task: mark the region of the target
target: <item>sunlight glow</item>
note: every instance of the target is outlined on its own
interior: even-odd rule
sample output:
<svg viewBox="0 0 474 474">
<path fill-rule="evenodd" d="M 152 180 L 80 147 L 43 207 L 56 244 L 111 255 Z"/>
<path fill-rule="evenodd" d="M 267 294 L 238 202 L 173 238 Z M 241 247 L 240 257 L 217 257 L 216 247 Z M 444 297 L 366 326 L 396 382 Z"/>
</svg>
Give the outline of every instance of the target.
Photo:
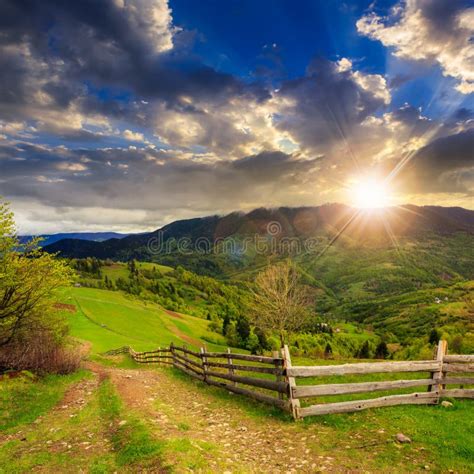
<svg viewBox="0 0 474 474">
<path fill-rule="evenodd" d="M 369 179 L 367 180 L 357 182 L 350 190 L 350 197 L 352 204 L 361 209 L 383 208 L 390 205 L 391 199 L 390 191 L 386 183 L 382 180 Z"/>
</svg>

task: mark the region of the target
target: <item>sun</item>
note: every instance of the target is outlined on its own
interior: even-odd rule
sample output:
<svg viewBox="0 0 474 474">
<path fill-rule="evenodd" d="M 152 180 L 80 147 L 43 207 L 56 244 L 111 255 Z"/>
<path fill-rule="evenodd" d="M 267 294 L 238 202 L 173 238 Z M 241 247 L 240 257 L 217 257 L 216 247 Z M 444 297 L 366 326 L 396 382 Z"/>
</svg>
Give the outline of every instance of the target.
<svg viewBox="0 0 474 474">
<path fill-rule="evenodd" d="M 365 179 L 356 183 L 350 188 L 349 196 L 352 204 L 357 207 L 363 209 L 383 208 L 389 206 L 391 201 L 391 194 L 389 188 L 383 180 L 373 179 Z"/>
</svg>

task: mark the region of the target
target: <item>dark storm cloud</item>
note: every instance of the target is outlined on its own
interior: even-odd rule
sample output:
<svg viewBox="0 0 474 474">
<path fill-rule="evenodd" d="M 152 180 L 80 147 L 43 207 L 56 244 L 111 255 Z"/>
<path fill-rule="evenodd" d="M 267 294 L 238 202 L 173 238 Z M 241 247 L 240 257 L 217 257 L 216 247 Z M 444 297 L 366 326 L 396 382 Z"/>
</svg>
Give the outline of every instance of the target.
<svg viewBox="0 0 474 474">
<path fill-rule="evenodd" d="M 456 134 L 438 138 L 419 150 L 397 178 L 403 186 L 416 190 L 421 193 L 465 193 L 474 197 L 474 128 Z"/>
<path fill-rule="evenodd" d="M 354 73 L 348 64 L 343 70 L 340 64 L 319 58 L 313 61 L 308 68 L 306 77 L 284 82 L 277 96 L 290 101 L 290 105 L 282 105 L 282 117 L 277 122 L 278 128 L 288 131 L 306 147 L 322 150 L 326 147 L 343 140 L 350 140 L 355 130 L 364 120 L 387 102 L 388 98 L 388 93 L 384 79 L 380 76 L 373 76 Z"/>
<path fill-rule="evenodd" d="M 157 98 L 171 104 L 181 95 L 216 101 L 223 100 L 231 96 L 249 94 L 261 100 L 267 97 L 267 92 L 256 85 L 246 85 L 232 75 L 218 72 L 190 54 L 187 49 L 179 50 L 173 49 L 173 36 L 181 33 L 172 26 L 170 13 L 166 1 L 150 2 L 143 0 L 130 0 L 123 4 L 118 0 L 86 0 L 66 2 L 55 0 L 5 0 L 0 3 L 0 58 L 1 76 L 0 101 L 6 104 L 26 107 L 36 92 L 44 91 L 54 103 L 48 102 L 47 107 L 67 108 L 75 98 L 86 96 L 85 83 L 91 83 L 97 88 L 113 88 L 125 90 L 140 98 Z M 91 107 L 95 100 L 90 99 L 84 105 Z M 108 112 L 106 102 L 102 101 L 104 112 Z M 112 114 L 117 106 L 111 100 Z"/>
</svg>

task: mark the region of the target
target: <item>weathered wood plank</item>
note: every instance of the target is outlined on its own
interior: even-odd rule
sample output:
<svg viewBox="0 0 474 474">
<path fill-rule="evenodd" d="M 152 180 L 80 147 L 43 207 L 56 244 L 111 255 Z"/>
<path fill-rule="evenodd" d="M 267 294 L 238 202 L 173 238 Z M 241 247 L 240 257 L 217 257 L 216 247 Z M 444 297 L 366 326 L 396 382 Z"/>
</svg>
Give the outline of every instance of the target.
<svg viewBox="0 0 474 474">
<path fill-rule="evenodd" d="M 446 389 L 441 391 L 440 396 L 443 397 L 464 398 L 474 398 L 474 389 Z"/>
<path fill-rule="evenodd" d="M 182 347 L 175 346 L 174 349 L 176 351 L 180 351 L 184 353 L 192 355 L 198 358 L 201 358 L 201 354 L 200 352 L 196 352 L 186 348 Z"/>
<path fill-rule="evenodd" d="M 444 374 L 444 370 L 443 368 L 444 364 L 443 359 L 447 352 L 447 341 L 441 340 L 438 343 L 436 351 L 436 355 L 435 357 L 436 361 L 440 363 L 439 369 L 431 374 L 432 378 L 438 380 L 442 378 Z M 443 387 L 439 382 L 433 386 L 428 386 L 428 392 L 434 391 L 439 392 Z"/>
<path fill-rule="evenodd" d="M 228 356 L 227 361 L 229 367 L 228 370 L 229 375 L 234 375 L 233 362 L 231 354 L 231 350 L 228 346 L 227 351 Z M 233 385 L 236 385 L 236 383 L 234 380 Z"/>
<path fill-rule="evenodd" d="M 257 362 L 264 363 L 273 364 L 278 363 L 283 364 L 282 359 L 274 359 L 273 357 L 252 355 L 248 354 L 242 354 L 232 353 L 232 359 L 237 360 L 241 360 Z M 222 358 L 226 359 L 229 357 L 227 352 L 220 353 L 206 352 L 205 355 L 208 358 Z"/>
<path fill-rule="evenodd" d="M 387 396 L 368 400 L 350 401 L 315 405 L 308 407 L 300 408 L 300 415 L 303 417 L 315 415 L 355 412 L 367 409 L 372 408 L 412 404 L 436 404 L 438 400 L 438 392 L 427 392 L 421 393 Z"/>
<path fill-rule="evenodd" d="M 469 363 L 465 364 L 461 363 L 445 363 L 443 366 L 443 371 L 448 372 L 463 373 L 474 372 L 474 363 Z"/>
<path fill-rule="evenodd" d="M 279 407 L 283 409 L 287 409 L 288 402 L 271 396 L 256 392 L 240 387 L 228 384 L 227 383 L 208 379 L 207 382 L 208 384 L 219 387 L 224 388 L 229 391 L 234 393 L 246 396 L 255 400 L 259 401 Z"/>
<path fill-rule="evenodd" d="M 211 371 L 207 371 L 207 375 L 210 376 L 248 385 L 284 393 L 288 393 L 288 384 L 285 382 L 278 382 L 271 380 L 251 378 L 237 375 L 233 375 L 228 373 L 224 373 Z"/>
<path fill-rule="evenodd" d="M 159 355 L 151 355 L 143 356 L 135 355 L 135 357 L 139 357 L 139 358 L 144 360 L 151 359 L 172 359 L 172 356 L 168 355 L 169 356 Z"/>
<path fill-rule="evenodd" d="M 202 363 L 204 381 L 207 382 L 208 382 L 208 378 L 207 371 L 208 370 L 207 363 L 207 359 L 205 356 L 205 352 L 204 348 L 201 348 L 200 351 Z"/>
<path fill-rule="evenodd" d="M 186 358 L 180 355 L 175 353 L 175 358 L 184 363 L 195 367 L 202 371 L 202 364 L 188 358 Z"/>
<path fill-rule="evenodd" d="M 233 368 L 235 370 L 245 371 L 259 373 L 263 373 L 277 375 L 282 375 L 284 371 L 280 368 L 276 369 L 277 368 L 258 366 L 251 366 L 234 364 L 233 363 L 231 367 L 229 363 L 210 362 L 206 362 L 205 365 L 209 367 L 229 368 Z"/>
<path fill-rule="evenodd" d="M 474 378 L 472 377 L 444 377 L 442 381 L 443 384 L 446 385 L 460 384 L 465 385 L 474 385 Z"/>
<path fill-rule="evenodd" d="M 318 366 L 294 366 L 287 369 L 288 376 L 295 377 L 309 377 L 331 375 L 360 374 L 383 373 L 406 372 L 415 372 L 436 371 L 440 369 L 441 365 L 440 361 L 405 361 L 401 362 L 360 363 L 338 365 Z"/>
<path fill-rule="evenodd" d="M 438 383 L 432 379 L 416 379 L 414 380 L 380 381 L 376 382 L 351 383 L 339 384 L 310 385 L 306 386 L 302 385 L 293 388 L 293 397 L 298 398 L 303 398 L 317 396 L 348 394 L 361 393 L 375 391 L 380 391 L 420 386 L 433 385 Z"/>
<path fill-rule="evenodd" d="M 173 364 L 174 366 L 180 368 L 184 368 L 192 372 L 197 375 L 202 376 L 204 379 L 204 375 L 203 372 L 188 364 L 182 360 L 178 359 L 174 359 Z"/>
<path fill-rule="evenodd" d="M 168 349 L 156 349 L 158 350 L 150 351 L 140 352 L 136 352 L 137 355 L 142 355 L 157 354 L 164 353 L 168 353 L 171 351 Z"/>
<path fill-rule="evenodd" d="M 296 383 L 295 378 L 288 375 L 288 371 L 292 366 L 291 356 L 288 347 L 285 343 L 282 349 L 281 347 L 281 351 L 283 362 L 283 367 L 285 374 L 285 379 L 289 386 L 288 399 L 289 409 L 293 416 L 295 420 L 300 418 L 300 400 L 293 397 L 293 391 L 296 387 Z"/>
<path fill-rule="evenodd" d="M 471 362 L 474 363 L 474 355 L 456 355 L 452 354 L 454 355 L 445 355 L 444 357 L 444 361 L 446 362 L 467 363 Z"/>
</svg>

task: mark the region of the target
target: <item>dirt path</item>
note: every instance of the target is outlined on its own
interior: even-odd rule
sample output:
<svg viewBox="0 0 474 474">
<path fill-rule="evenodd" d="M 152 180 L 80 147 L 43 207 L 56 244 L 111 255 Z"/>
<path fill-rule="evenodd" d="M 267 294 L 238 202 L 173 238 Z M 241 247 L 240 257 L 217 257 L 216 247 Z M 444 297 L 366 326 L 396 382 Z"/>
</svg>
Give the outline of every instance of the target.
<svg viewBox="0 0 474 474">
<path fill-rule="evenodd" d="M 103 376 L 104 372 L 109 376 L 126 405 L 138 412 L 155 427 L 157 432 L 169 438 L 186 437 L 197 442 L 204 441 L 216 446 L 208 462 L 212 472 L 246 472 L 273 473 L 329 471 L 342 472 L 347 471 L 334 465 L 334 457 L 317 455 L 317 435 L 323 435 L 321 428 L 303 433 L 296 425 L 285 423 L 276 419 L 266 418 L 264 425 L 260 419 L 252 417 L 239 405 L 225 402 L 183 381 L 176 378 L 165 370 L 129 370 L 103 367 L 96 364 L 90 364 L 89 368 Z"/>
<path fill-rule="evenodd" d="M 226 396 L 224 389 L 209 387 L 190 378 L 184 378 L 166 368 L 148 367 L 125 369 L 103 365 L 90 361 L 85 364 L 94 374 L 70 386 L 61 401 L 46 414 L 15 432 L 0 438 L 0 472 L 87 472 L 93 467 L 101 467 L 98 472 L 162 472 L 161 466 L 176 474 L 191 472 L 235 474 L 240 473 L 311 473 L 322 472 L 351 473 L 370 473 L 381 472 L 377 459 L 377 451 L 399 461 L 399 465 L 385 464 L 384 472 L 420 472 L 408 466 L 426 466 L 424 450 L 419 445 L 413 449 L 393 443 L 393 433 L 377 425 L 349 431 L 320 422 L 311 424 L 289 422 L 258 411 L 252 403 L 236 395 Z M 154 471 L 150 463 L 145 471 L 135 464 L 130 468 L 117 465 L 117 452 L 112 445 L 111 423 L 100 419 L 102 381 L 108 378 L 125 406 L 119 426 L 133 426 L 133 419 L 145 424 L 150 437 L 163 445 L 157 458 L 161 467 Z M 1 449 L 8 446 L 10 453 L 9 462 L 17 462 L 13 471 L 1 470 Z M 402 460 L 411 463 L 403 468 Z"/>
<path fill-rule="evenodd" d="M 68 457 L 75 460 L 78 465 L 88 465 L 87 459 L 101 456 L 112 451 L 109 441 L 98 427 L 74 422 L 82 417 L 86 408 L 91 401 L 101 380 L 102 379 L 95 375 L 91 378 L 85 379 L 75 383 L 67 389 L 61 401 L 45 415 L 39 417 L 32 423 L 24 426 L 14 433 L 6 435 L 0 438 L 0 445 L 11 442 L 18 445 L 15 456 L 18 459 L 37 456 L 45 456 Z M 37 466 L 34 471 L 42 471 L 41 467 Z"/>
</svg>

